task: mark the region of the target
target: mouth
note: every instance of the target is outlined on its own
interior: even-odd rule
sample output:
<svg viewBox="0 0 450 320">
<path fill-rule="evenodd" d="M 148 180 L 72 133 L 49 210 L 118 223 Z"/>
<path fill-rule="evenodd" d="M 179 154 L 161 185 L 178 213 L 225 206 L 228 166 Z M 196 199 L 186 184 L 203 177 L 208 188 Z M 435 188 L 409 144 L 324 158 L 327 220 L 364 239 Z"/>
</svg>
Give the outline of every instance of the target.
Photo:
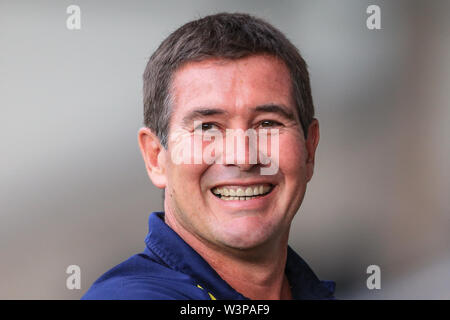
<svg viewBox="0 0 450 320">
<path fill-rule="evenodd" d="M 245 201 L 264 197 L 273 191 L 274 185 L 264 183 L 266 184 L 259 184 L 243 186 L 225 186 L 215 187 L 211 189 L 212 194 L 216 197 L 220 199 L 225 201 L 234 200 Z"/>
</svg>

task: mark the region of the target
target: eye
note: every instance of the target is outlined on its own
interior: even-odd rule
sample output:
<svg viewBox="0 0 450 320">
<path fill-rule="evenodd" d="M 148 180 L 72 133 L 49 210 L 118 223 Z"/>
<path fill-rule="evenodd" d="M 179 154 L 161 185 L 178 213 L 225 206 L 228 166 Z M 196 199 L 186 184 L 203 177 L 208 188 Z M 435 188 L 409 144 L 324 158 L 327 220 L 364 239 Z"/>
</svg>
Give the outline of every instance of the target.
<svg viewBox="0 0 450 320">
<path fill-rule="evenodd" d="M 218 126 L 216 124 L 212 123 L 202 123 L 202 124 L 196 127 L 195 130 L 198 131 L 198 130 L 205 131 L 213 130 L 214 129 L 218 129 Z"/>
<path fill-rule="evenodd" d="M 260 126 L 264 128 L 270 127 L 281 126 L 282 124 L 276 121 L 272 120 L 264 120 L 260 122 Z"/>
</svg>

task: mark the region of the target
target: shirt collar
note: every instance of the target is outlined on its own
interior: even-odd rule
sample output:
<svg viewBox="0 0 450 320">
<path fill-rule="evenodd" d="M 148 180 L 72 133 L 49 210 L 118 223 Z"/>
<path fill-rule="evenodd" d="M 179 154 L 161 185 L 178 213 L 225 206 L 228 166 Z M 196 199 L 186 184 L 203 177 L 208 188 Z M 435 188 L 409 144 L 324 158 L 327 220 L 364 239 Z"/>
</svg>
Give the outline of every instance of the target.
<svg viewBox="0 0 450 320">
<path fill-rule="evenodd" d="M 220 299 L 232 300 L 235 299 L 248 299 L 228 285 L 206 261 L 194 250 L 174 231 L 164 222 L 164 212 L 153 212 L 149 218 L 149 232 L 145 240 L 147 247 L 152 253 L 156 255 L 168 266 L 172 269 L 183 273 L 189 275 L 199 282 L 193 285 L 200 285 L 207 290 L 214 292 L 214 296 Z M 326 296 L 332 296 L 334 290 L 334 286 L 328 286 L 320 281 L 304 261 L 288 245 L 288 251 L 286 267 L 285 271 L 291 287 L 292 294 L 294 299 L 322 299 Z"/>
<path fill-rule="evenodd" d="M 194 250 L 174 231 L 164 222 L 164 212 L 153 212 L 149 218 L 149 232 L 145 240 L 148 248 L 162 260 L 167 265 L 172 269 L 189 275 L 199 282 L 193 285 L 199 285 L 206 290 L 213 292 L 214 296 L 219 299 L 231 300 L 240 299 L 248 299 L 228 285 L 206 261 Z"/>
</svg>

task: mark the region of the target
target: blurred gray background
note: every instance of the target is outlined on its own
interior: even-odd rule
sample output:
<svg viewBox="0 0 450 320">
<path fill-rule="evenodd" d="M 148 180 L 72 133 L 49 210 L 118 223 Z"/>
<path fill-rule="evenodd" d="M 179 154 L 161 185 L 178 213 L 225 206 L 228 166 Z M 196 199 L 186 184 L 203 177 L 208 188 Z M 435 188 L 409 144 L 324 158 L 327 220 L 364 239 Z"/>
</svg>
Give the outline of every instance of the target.
<svg viewBox="0 0 450 320">
<path fill-rule="evenodd" d="M 292 228 L 290 243 L 309 263 L 320 278 L 337 281 L 337 298 L 375 299 L 450 298 L 450 199 L 450 106 L 450 1 L 226 1 L 78 1 L 0 1 L 0 299 L 79 299 L 97 277 L 110 268 L 144 248 L 148 214 L 162 208 L 161 191 L 153 187 L 147 176 L 137 145 L 137 132 L 142 122 L 142 74 L 148 58 L 166 36 L 187 21 L 221 11 L 250 13 L 266 19 L 284 32 L 300 50 L 309 66 L 314 100 L 321 129 L 315 174 Z M 72 264 L 81 266 L 81 290 L 67 290 L 65 269 Z M 67 8 L 71 3 L 81 7 L 81 30 L 71 31 L 66 28 Z M 381 7 L 381 30 L 368 30 L 366 9 L 371 3 Z M 381 290 L 368 290 L 366 269 L 371 263 L 381 267 Z"/>
</svg>

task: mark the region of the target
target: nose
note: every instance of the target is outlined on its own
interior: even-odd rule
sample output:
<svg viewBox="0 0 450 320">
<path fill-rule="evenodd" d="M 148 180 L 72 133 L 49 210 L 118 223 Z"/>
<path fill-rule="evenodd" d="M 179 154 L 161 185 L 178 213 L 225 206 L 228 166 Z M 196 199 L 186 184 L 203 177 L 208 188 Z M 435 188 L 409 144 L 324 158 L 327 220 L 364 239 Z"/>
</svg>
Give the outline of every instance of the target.
<svg viewBox="0 0 450 320">
<path fill-rule="evenodd" d="M 256 164 L 236 164 L 236 165 L 240 170 L 241 171 L 250 171 L 254 166 L 255 168 Z"/>
<path fill-rule="evenodd" d="M 241 129 L 234 129 L 236 130 L 228 129 L 225 139 L 225 160 L 224 164 L 228 166 L 237 166 L 242 171 L 248 171 L 260 165 L 258 154 L 258 142 L 256 130 L 250 129 L 245 131 Z"/>
</svg>

